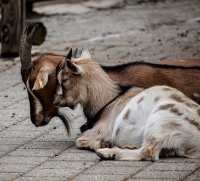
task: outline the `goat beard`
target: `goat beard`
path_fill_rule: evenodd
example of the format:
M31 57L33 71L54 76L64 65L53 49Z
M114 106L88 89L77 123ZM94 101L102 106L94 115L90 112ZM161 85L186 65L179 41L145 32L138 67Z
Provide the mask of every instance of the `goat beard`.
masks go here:
M70 120L71 120L69 116L68 117L68 113L63 113L63 109L59 108L57 112L57 117L60 118L60 119L63 123L67 132L70 137L71 134L71 127Z

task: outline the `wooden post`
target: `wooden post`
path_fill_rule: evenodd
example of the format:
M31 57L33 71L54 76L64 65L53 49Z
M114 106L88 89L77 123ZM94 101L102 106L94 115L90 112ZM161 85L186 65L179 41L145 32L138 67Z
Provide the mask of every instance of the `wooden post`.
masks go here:
M1 38L1 56L4 57L11 57L18 56L20 39L21 34L24 26L25 18L25 0L1 0L1 13L2 17L0 34Z

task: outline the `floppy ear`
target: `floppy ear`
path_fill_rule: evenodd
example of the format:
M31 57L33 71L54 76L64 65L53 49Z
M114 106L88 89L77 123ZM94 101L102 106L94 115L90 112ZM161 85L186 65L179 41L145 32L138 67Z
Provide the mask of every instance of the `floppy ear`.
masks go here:
M83 70L80 66L76 64L72 61L70 60L66 60L66 64L67 66L73 74L78 75L82 75L84 71Z
M34 83L34 85L32 89L33 90L39 90L45 87L48 81L49 71L47 70L40 70L38 74Z

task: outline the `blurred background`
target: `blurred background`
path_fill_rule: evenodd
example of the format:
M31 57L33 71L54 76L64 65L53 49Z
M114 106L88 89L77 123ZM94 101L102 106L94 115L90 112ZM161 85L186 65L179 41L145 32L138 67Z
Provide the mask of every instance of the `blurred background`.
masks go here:
M167 58L200 58L200 0L1 0L1 45L7 48L1 48L1 55L9 56L18 54L12 54L12 48L16 52L18 47L17 43L13 43L12 40L19 41L18 37L20 36L23 23L29 21L41 21L46 28L47 32L46 41L40 46L34 47L33 52L57 52L63 54L68 46L89 48L96 60L105 64L121 63L133 61L149 61L153 62Z

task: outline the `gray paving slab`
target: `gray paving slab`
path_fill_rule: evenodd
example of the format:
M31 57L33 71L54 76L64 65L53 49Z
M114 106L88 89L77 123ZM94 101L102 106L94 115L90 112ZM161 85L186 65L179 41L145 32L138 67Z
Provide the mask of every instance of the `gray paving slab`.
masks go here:
M1 158L0 159L0 163L3 164L16 164L31 165L38 165L43 162L47 160L46 154L45 157L30 156L26 157L28 156L9 156L7 155Z
M137 174L133 177L132 176L133 181L135 179L155 179L159 180L166 179L181 180L185 178L189 173L190 175L190 171L147 171L145 170Z
M0 180L4 181L8 181L12 180L18 176L20 176L20 173L0 173Z
M197 170L193 172L187 177L186 178L185 180L188 181L198 181L200 177L200 168L198 169Z
M124 175L103 175L101 174L97 175L99 174L91 175L87 175L81 174L81 175L71 180L77 181L81 181L85 180L90 181L120 181L125 179L127 177Z
M45 177L41 176L37 176L39 177L33 176L28 177L24 176L22 176L14 180L17 181L67 181L68 179L67 177L57 176L59 177L51 176L46 176L48 177L44 176Z
M2 76L0 76L1 85L0 88L0 92L2 92L2 91L7 89L11 87L15 87L18 84L22 84L20 72L20 64L18 63L9 69L1 73L0 74L0 75L4 75Z

